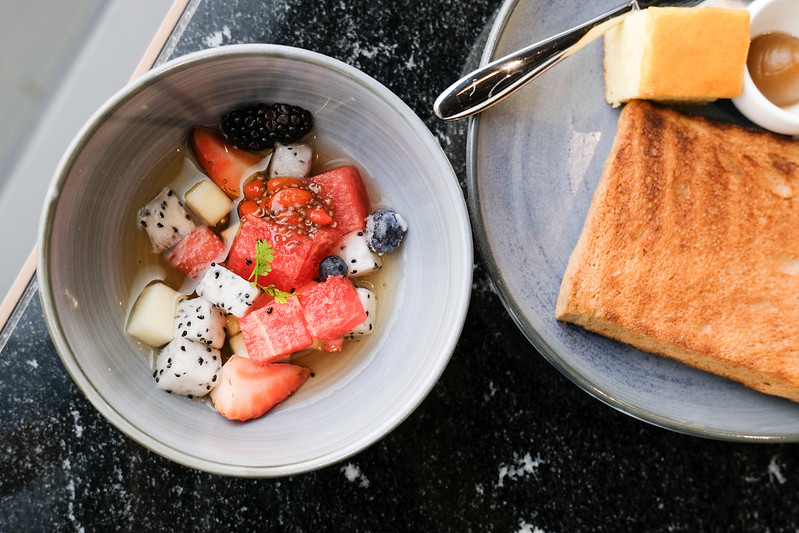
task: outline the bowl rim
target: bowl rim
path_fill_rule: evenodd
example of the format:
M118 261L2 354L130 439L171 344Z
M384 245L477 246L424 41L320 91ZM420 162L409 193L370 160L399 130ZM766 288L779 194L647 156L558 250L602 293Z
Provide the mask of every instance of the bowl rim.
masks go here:
M433 134L419 117L406 103L380 82L356 68L339 60L314 51L283 45L254 43L230 45L193 52L173 59L153 68L131 81L105 101L82 126L66 149L56 167L45 197L38 228L36 280L44 318L53 343L66 369L77 386L100 414L130 438L152 451L181 465L216 474L241 477L276 477L304 473L337 463L364 450L391 432L416 410L438 381L452 356L464 325L471 295L474 253L470 221L464 196L451 163ZM450 273L463 281L457 291L452 294L452 309L457 310L457 315L452 315L451 327L441 332L446 352L439 359L438 366L431 366L417 395L407 399L402 409L370 430L349 441L345 447L306 459L284 464L245 465L218 462L188 453L167 444L133 424L107 401L82 370L80 361L63 331L54 299L54 289L49 273L48 257L50 250L49 232L65 181L83 148L106 118L140 91L174 72L191 68L195 64L226 57L256 57L294 60L312 64L352 79L376 95L423 140L435 165L446 173L439 178L445 181L456 204L458 234L449 238L461 244L464 260Z

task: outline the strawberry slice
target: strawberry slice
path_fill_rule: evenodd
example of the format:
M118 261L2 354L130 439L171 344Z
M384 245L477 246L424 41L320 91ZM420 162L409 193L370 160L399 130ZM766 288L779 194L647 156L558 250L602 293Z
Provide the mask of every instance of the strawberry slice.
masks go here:
M239 149L227 143L220 132L212 128L204 126L193 126L190 132L191 146L204 173L221 188L230 198L235 199L239 197L241 190L241 183L245 176L246 170L259 162L262 157L254 153Z
M212 389L210 396L217 411L228 419L243 421L262 416L275 405L285 399L299 387L310 376L310 369L293 364L273 363L264 365L253 362L251 359L234 354L222 367L219 376L220 381L216 387Z

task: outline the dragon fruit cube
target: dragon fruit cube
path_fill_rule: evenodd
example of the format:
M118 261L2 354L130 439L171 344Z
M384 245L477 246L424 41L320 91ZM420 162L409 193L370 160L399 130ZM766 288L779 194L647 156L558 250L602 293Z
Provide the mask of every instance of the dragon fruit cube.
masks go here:
M174 338L181 338L197 342L216 349L221 348L225 340L226 313L215 306L209 301L201 297L189 299L183 299L178 302L174 324Z
M271 161L270 177L292 177L301 179L307 177L310 173L311 167L313 160L313 149L310 144L298 143L289 144L279 143L275 145Z
M356 287L357 292L366 313L366 320L352 329L346 338L351 338L368 335L373 332L376 318L377 304L374 292L367 288L363 287Z
M162 191L139 210L137 215L140 224L147 232L155 253L160 253L170 248L179 242L195 228L195 224L188 212L178 198L176 193L170 187L165 187Z
M196 289L197 294L230 314L240 317L247 313L259 293L258 289L254 288L248 281L231 271L213 262L200 281Z
M212 390L219 381L219 373L221 366L221 355L219 350L205 345L180 338L176 338L171 341L162 349L157 358L153 375L159 388L168 392L189 397L202 397Z
M370 249L367 239L363 231L353 231L345 236L340 243L338 255L343 258L348 268L348 277L358 277L379 270L382 266L382 261L380 257Z

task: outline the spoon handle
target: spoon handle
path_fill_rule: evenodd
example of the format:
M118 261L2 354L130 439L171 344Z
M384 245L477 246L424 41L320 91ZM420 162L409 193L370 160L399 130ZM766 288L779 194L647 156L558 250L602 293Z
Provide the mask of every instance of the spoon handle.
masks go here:
M622 20L622 15L639 8L636 0L632 0L588 22L496 60L464 76L439 95L434 104L434 112L440 118L446 120L455 120L480 112L503 99L587 44L603 34Z

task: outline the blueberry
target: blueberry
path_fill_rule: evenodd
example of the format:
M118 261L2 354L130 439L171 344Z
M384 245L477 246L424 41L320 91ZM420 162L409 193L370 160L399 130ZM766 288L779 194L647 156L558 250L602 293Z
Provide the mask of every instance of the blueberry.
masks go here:
M336 255L330 255L322 260L319 265L319 277L321 281L325 281L330 276L347 276L348 272L348 266L342 258Z
M365 232L368 243L373 252L380 254L392 252L398 247L407 229L407 225L403 218L397 213L389 209L379 209L366 218L366 228Z

